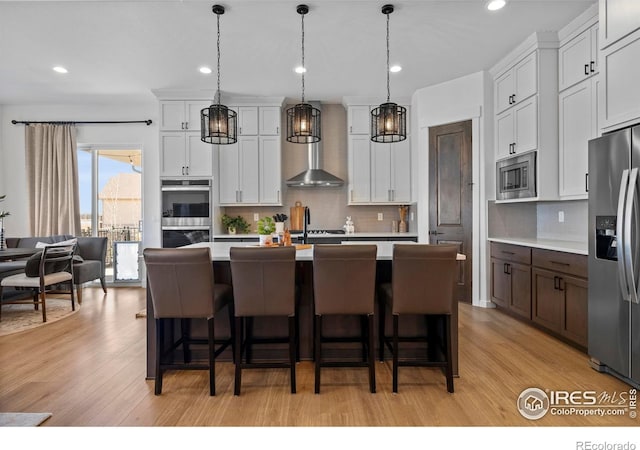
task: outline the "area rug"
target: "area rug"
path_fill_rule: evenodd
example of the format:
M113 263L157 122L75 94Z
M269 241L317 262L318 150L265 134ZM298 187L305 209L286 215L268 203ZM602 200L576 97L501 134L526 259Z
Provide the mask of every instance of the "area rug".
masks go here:
M10 304L2 305L2 313L0 323L0 336L16 333L44 325L50 324L73 314L70 300L62 298L59 299L47 297L46 306L47 318L47 322L43 323L41 309L35 311L33 305L27 304ZM76 313L79 309L79 305L76 301Z
M19 427L38 426L52 416L52 413L0 413L0 427Z

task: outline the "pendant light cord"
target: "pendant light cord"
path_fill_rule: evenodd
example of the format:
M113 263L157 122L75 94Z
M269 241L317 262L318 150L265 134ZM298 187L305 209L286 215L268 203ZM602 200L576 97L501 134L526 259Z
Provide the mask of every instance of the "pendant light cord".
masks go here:
M386 56L387 60L387 103L389 103L390 99L390 71L389 54L390 56L389 47L389 15L391 14L386 14L387 23L386 24L386 38L387 52Z
M304 35L305 37L304 28L304 14L301 14L302 32L301 48L302 52L302 103L305 103L305 75L306 67L305 69L304 44Z
M220 105L221 103L220 80L220 14L216 14L217 18L217 104Z

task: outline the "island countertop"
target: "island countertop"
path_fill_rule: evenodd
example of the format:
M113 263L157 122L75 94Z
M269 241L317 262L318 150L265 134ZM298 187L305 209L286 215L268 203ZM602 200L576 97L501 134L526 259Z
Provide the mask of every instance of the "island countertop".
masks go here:
M230 258L229 253L231 247L254 247L257 245L247 242L204 242L187 245L180 248L197 248L208 247L211 251L212 261L229 261ZM343 244L353 245L372 244L377 245L377 260L392 260L393 250L393 245L396 243L401 244L416 245L406 241L393 242L395 241L347 241ZM301 249L296 251L296 260L301 261L313 261L313 247L311 244L310 248ZM457 260L465 260L466 256L458 253Z

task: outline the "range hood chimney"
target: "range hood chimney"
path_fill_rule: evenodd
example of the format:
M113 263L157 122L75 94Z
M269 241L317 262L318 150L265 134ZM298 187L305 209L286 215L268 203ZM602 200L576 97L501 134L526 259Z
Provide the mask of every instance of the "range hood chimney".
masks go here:
M339 187L343 185L344 181L322 169L322 141L314 143L308 144L308 169L293 177L286 181L287 186L292 187L306 188L317 187ZM319 109L319 102L309 102Z

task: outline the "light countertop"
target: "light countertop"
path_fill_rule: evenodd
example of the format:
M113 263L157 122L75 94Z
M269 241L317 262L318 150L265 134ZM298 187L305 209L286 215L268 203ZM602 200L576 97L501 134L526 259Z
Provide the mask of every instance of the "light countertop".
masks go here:
M536 248L584 255L588 255L588 242L582 242L548 239L526 238L517 238L511 237L507 238L491 237L487 239L492 242L496 242L510 244L526 246Z
M229 261L230 247L249 246L254 246L256 245L246 242L237 243L233 242L203 242L185 246L180 248L197 248L208 247L211 251L213 261ZM377 244L377 260L392 260L393 248L394 241L383 241L359 242L347 242L352 245L366 244ZM296 251L296 260L301 261L313 261L313 245L312 247ZM457 260L464 260L467 258L462 254L458 254ZM400 242L403 244L409 244L406 242Z
M407 233L379 232L357 232L352 234L309 234L308 236L315 238L334 238L338 237L353 238L383 238L387 239L396 237L399 238L416 238L418 233L405 232ZM259 234L215 234L212 238L237 239L259 239ZM296 233L291 236L299 236L302 234Z

